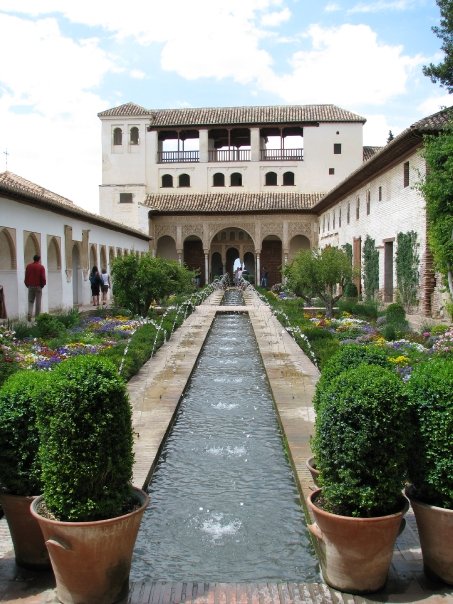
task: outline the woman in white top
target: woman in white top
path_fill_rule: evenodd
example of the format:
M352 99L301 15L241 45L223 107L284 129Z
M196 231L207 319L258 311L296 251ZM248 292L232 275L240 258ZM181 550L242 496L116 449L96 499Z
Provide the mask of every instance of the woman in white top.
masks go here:
M108 297L108 291L111 286L109 273L108 275L106 268L102 268L101 276L102 282L101 288L102 296L102 302L103 306L106 306Z

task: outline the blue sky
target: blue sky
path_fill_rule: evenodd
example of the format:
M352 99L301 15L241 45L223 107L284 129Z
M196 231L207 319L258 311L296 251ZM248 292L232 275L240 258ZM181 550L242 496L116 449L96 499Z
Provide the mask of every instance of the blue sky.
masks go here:
M422 74L422 66L442 59L441 42L430 29L439 23L439 10L435 0L164 0L131 0L119 3L105 0L0 0L0 171L7 169L66 197L88 210L98 212L98 187L101 183L101 132L98 112L131 101L148 108L331 103L365 116L364 145L384 145L390 129L396 135L417 120L453 104L447 91Z

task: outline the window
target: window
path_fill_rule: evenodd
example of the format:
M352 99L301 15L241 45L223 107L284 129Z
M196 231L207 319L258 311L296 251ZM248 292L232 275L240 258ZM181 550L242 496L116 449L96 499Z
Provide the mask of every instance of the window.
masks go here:
M230 177L230 186L242 186L242 174L240 173L232 173Z
M294 186L295 182L294 172L285 172L283 175L283 186Z
M378 200L381 201L382 201L382 186L379 186L378 189Z
M334 143L334 154L341 154L342 152L342 147L341 143Z
M137 145L139 142L139 131L138 127L132 127L130 130L130 144L133 145Z
M360 216L360 199L361 198L357 197L356 202L356 219L359 220Z
M404 187L408 187L409 185L409 163L408 161L404 163Z
M178 178L178 186L181 187L190 187L190 176L187 174L180 174Z
M332 221L333 221L332 227L335 231L336 223L336 213L334 209L333 213L333 217Z
M323 222L322 231L324 234L325 230L326 222L325 215L323 217Z
M122 145L122 129L118 127L113 129L113 144L116 145Z
M133 201L133 194L131 193L120 193L119 200L120 203L132 203Z
M347 224L350 224L350 204L348 201L347 210Z
M327 218L327 231L330 231L330 213Z
M277 174L274 172L267 172L265 176L265 185L268 186L276 186L277 184Z
M334 175L335 173L335 169L333 168L329 168L329 175Z
M366 212L368 216L370 214L370 210L371 196L370 190L368 190L366 194Z
M173 176L170 174L164 174L162 177L162 188L172 188L173 186Z
M340 229L341 226L341 220L342 216L341 207L339 208L338 225Z
M225 177L223 173L215 173L213 177L213 186L216 187L220 187L225 186Z

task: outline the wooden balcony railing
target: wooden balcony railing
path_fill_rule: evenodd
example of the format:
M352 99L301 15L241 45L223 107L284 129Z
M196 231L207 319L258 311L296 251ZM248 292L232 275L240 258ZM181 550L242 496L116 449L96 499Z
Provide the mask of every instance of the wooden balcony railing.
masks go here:
M230 149L228 150L209 150L209 162L215 162L250 161L250 149Z
M158 153L158 163L190 163L199 162L199 151L163 151Z
M303 148L297 149L261 149L261 161L268 161L299 160L297 161L303 160Z

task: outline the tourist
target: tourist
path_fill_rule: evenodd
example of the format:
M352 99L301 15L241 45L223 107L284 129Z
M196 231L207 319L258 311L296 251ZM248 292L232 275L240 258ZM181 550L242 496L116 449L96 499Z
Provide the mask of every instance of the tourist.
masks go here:
M261 287L267 288L268 284L268 271L265 269L267 268L263 266L262 268L261 275Z
M40 263L40 255L35 254L33 258L33 261L26 266L24 283L28 290L28 313L27 315L28 321L32 321L33 309L35 305L35 318L39 317L41 310L42 290L46 284L46 275L44 266Z
M110 277L108 273L107 274L107 270L104 266L104 268L102 268L101 276L102 282L101 286L102 298L102 306L106 306L108 299L108 293L109 289L111 286Z
M91 286L92 300L92 306L99 306L99 302L100 288L103 283L103 281L99 272L97 266L93 265L89 278Z

